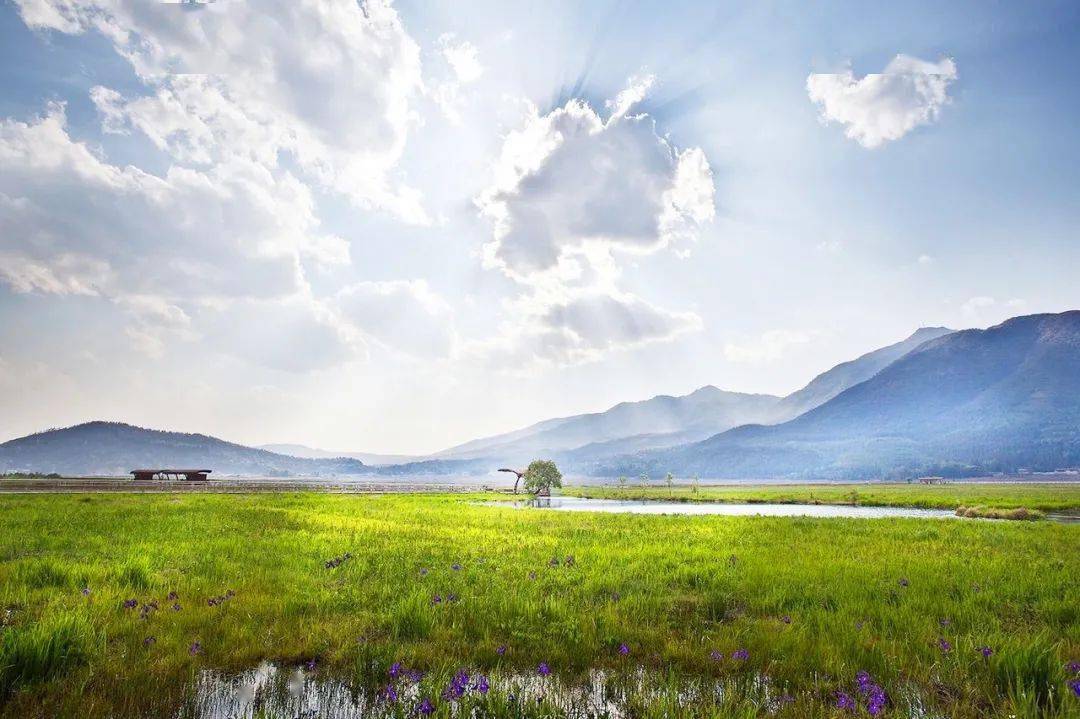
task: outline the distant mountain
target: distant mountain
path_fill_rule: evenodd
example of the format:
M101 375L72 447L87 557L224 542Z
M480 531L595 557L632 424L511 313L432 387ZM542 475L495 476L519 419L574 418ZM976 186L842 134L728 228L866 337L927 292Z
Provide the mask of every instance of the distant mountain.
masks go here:
M371 472L362 462L351 458L308 459L289 456L244 446L204 435L153 430L120 423L95 421L66 428L44 431L0 444L0 471L55 472L66 475L125 475L134 468L206 468L214 470L213 476L236 474L271 476L361 474Z
M468 458L491 457L521 462L542 455L551 455L585 446L608 442L638 442L640 446L656 447L673 445L706 437L738 424L770 421L781 398L770 395L741 393L724 391L712 386L707 386L681 397L662 395L644 401L620 403L603 412L547 420L514 432L472 441L441 452L436 456L443 458ZM622 445L615 445L614 452L618 451Z
M329 451L298 444L267 444L258 446L257 448L278 454L282 454L300 458L317 459L351 458L359 460L367 465L394 465L420 461L424 457L395 454L383 454L360 452L339 452Z
M919 329L905 340L865 354L853 360L842 363L819 375L801 389L783 398L780 404L781 421L791 419L825 403L845 390L870 378L898 359L925 342L953 332L953 330L942 327L926 327Z
M921 473L964 474L1025 469L1049 470L1080 465L1080 311L1017 317L992 328L949 333L922 343L867 380L846 389L827 402L790 421L774 426L742 426L699 442L665 450L647 451L598 462L590 469L599 475L670 471L714 477L793 477L908 476Z
M742 424L775 424L789 420L831 399L842 391L871 377L897 359L924 342L952 332L946 328L922 328L904 340L843 363L814 378L808 385L786 397L725 391L712 386L705 386L685 396L658 396L648 400L621 403L603 412L546 420L513 432L472 441L438 453L437 458L489 458L518 464L536 456L549 456L572 468L623 454L675 446L698 441Z

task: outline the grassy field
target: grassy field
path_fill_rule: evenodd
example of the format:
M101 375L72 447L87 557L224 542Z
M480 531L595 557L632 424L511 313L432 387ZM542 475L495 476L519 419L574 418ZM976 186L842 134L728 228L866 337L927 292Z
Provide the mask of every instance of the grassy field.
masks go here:
M900 519L874 520L737 517L681 517L572 513L480 506L476 497L417 495L309 495L7 495L0 497L0 713L6 717L198 716L190 688L206 671L241 672L267 659L289 668L308 664L312 679L342 679L389 716L416 716L426 699L437 716L560 716L559 689L594 680L601 669L627 716L792 717L868 716L870 709L895 717L1080 717L1071 662L1080 661L1080 526L1042 523ZM1050 502L1041 490L1006 500L986 489L986 497L1040 508ZM523 676L542 698L522 697ZM418 683L407 678L404 667L425 673ZM471 676L465 684L453 677L464 668Z
M957 482L937 485L907 484L859 484L778 486L774 485L693 487L685 484L677 484L670 488L666 486L636 486L636 480L629 479L626 486L572 486L564 489L564 494L593 498L726 502L848 504L870 506L898 506L924 508L953 509L960 507L982 507L994 509L1011 509L1024 508L1049 512L1080 512L1080 483L1042 484L1038 483L982 484Z

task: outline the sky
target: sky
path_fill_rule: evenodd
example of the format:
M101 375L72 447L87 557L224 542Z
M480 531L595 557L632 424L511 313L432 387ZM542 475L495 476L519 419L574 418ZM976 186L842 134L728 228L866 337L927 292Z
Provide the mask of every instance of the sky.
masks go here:
M837 363L904 338L921 326L987 327L1012 316L1080 308L1080 82L1080 6L1066 2L717 3L434 1L278 0L169 3L144 0L4 0L0 10L0 440L95 419L209 434L248 444L290 442L333 450L424 453L543 420L711 384L729 390L786 394Z

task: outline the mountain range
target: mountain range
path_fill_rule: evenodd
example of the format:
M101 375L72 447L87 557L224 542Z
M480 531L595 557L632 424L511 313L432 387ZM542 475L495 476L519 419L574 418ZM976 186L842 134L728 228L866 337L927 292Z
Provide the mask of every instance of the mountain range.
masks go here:
M846 388L831 399L789 421L771 426L746 424L698 442L667 449L640 452L598 461L588 471L601 475L654 472L698 473L712 477L821 477L910 476L921 473L963 475L1002 471L1049 470L1080 465L1080 311L1014 318L989 329L954 332L925 341L866 380Z
M675 473L727 478L908 476L919 473L959 474L1023 469L1055 469L1080 463L1080 311L1019 317L985 330L954 331L938 327L922 328L901 342L875 350L818 375L802 389L784 397L733 392L707 386L683 396L666 396L618 404L605 411L546 420L509 433L474 440L425 457L350 452L334 453L298 445L247 447L203 435L149 430L116 423L96 422L35 434L0 444L0 471L33 471L69 474L122 474L137 466L208 466L221 474L308 475L368 474L393 475L485 473L499 466L522 466L535 457L553 457L566 472L603 476Z

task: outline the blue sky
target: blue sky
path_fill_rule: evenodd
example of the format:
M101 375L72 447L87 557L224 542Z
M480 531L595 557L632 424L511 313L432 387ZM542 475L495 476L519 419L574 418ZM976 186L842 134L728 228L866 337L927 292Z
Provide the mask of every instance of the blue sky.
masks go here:
M338 450L423 452L542 419L711 384L734 390L787 393L832 365L931 325L988 326L1010 316L1080 307L1078 86L1080 8L1071 3L591 3L421 2L220 2L197 7L118 0L18 0L0 4L0 399L0 439L96 418L214 434L247 443L298 442Z

